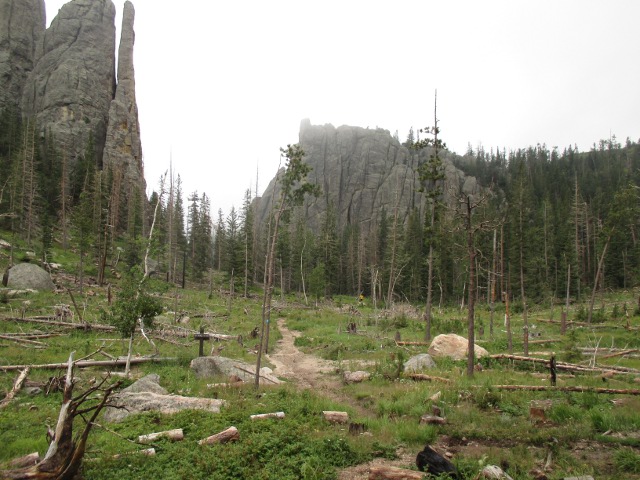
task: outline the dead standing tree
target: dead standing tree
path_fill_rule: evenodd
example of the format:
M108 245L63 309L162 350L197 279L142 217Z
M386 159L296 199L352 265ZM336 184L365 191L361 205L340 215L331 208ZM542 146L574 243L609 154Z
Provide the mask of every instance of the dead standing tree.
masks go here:
M474 223L474 211L481 207L488 199L488 192L477 194L461 192L457 195L458 199L457 215L462 221L466 237L466 248L469 262L468 271L469 280L468 297L468 315L467 319L468 329L467 376L472 377L474 372L475 360L475 314L476 292L477 287L476 282L476 265L477 250L475 244L475 236L478 231L490 228L489 222L483 221Z
M34 465L17 469L0 471L0 478L16 480L29 479L46 479L65 480L74 478L80 468L85 450L88 437L95 420L102 409L106 406L110 395L121 383L117 382L105 389L102 388L106 382L106 378L79 395L73 396L74 382L73 384L74 351L69 358L63 393L63 397L58 419L51 443L43 459ZM74 439L73 432L73 426L74 420L78 415L84 419L87 414L91 415L81 433ZM101 397L92 397L92 394L99 391L103 392ZM93 405L88 405L89 401Z

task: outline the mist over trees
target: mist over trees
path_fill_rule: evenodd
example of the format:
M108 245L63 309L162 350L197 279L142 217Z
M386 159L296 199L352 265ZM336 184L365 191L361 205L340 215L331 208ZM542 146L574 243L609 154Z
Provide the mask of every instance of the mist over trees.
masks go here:
M421 168L421 178L430 203L426 212L380 209L375 230L365 237L355 222L339 228L334 208L329 204L316 232L309 229L302 207L294 207L281 223L273 260L273 285L278 294L295 293L304 301L337 295L365 296L382 308L399 301L425 305L430 291L432 304L461 303L469 291L469 271L473 271L476 303L490 304L501 301L504 291L526 312L526 304L564 298L569 275L570 296L586 302L595 290L627 288L637 285L640 275L639 226L640 146L629 139L622 145L614 136L581 153L575 146L561 149L538 145L511 151L468 148L463 156L453 156L454 165L477 180L487 198L471 215L491 226L474 232L474 255L470 255L463 219L455 210L439 202L444 186L440 181L437 151ZM110 282L110 267L121 260L135 266L142 255L140 244L150 226L150 207L161 198L152 253L157 276L179 286L184 280L208 285L211 270L224 273L224 288L246 296L264 280L268 233L266 225L256 223L253 208L255 193L247 189L242 206L214 215L208 192L185 193L180 176L171 165L166 178L164 196L155 191L147 198L141 187L125 181L122 172L97 165L92 138L85 138L85 153L75 159L55 149L51 134L39 139L32 121L21 121L10 111L0 114L0 228L25 241L46 262L53 243L78 252L81 260L76 273L81 282L89 271L99 283ZM413 145L412 154L434 146L420 140L412 130L405 144Z

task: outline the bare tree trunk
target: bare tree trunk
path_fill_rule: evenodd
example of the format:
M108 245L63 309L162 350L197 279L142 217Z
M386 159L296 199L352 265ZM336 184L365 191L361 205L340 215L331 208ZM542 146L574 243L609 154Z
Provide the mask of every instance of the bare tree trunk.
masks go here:
M565 309L561 317L561 333L563 336L566 332L566 326L568 315L569 310L570 288L571 269L571 265L572 264L568 263L567 279L566 290L566 294Z
M496 280L496 250L497 230L494 228L493 243L492 273L491 271L490 276L491 280L490 285L491 292L490 293L490 336L492 340L494 336L494 316L495 312Z
M475 264L476 254L474 242L474 232L472 226L472 213L473 209L470 196L467 196L466 203L466 219L467 241L467 247L469 259L469 281L468 304L468 343L467 366L467 376L472 377L474 373L475 359L475 324L474 326L476 285L475 280Z
M596 274L595 278L589 306L587 323L591 323L592 319L593 309L598 285L601 272L603 268L605 255L609 245L611 237L611 233L606 242L601 255Z
M427 295L427 299L425 309L425 324L426 322L425 340L430 342L431 338L432 308L433 273L433 240L431 237L429 246L428 263ZM433 199L431 207L431 234L434 235L435 217L435 199Z

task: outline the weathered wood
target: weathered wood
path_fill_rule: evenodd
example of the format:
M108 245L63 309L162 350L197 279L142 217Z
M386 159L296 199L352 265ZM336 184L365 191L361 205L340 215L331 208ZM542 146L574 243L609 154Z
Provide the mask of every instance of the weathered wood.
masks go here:
M620 356L624 356L629 354L634 353L639 351L639 349L627 349L629 350L625 350L605 355L599 357L599 359L604 359L616 357Z
M603 373L609 372L618 373L631 373L635 374L640 373L639 370L623 367L608 366L604 367L589 367L563 362L556 362L556 368L560 370L580 372ZM492 359L503 359L531 363L543 364L548 367L549 362L547 359L505 354L496 354L489 357Z
M577 386L563 386L559 387L540 385L495 385L490 388L494 388L498 390L525 391L551 391L574 392L582 393L587 392L601 394L640 395L640 389L615 389Z
M450 383L451 381L449 379L441 377L426 375L427 374L408 373L410 374L406 374L402 375L406 378L409 378L414 380L423 381L434 381L446 383Z
M411 341L395 341L396 345L401 346L428 346L432 343L431 342Z
M34 345L44 347L48 346L46 345L48 344L41 342L37 341L28 339L21 337L4 335L0 335L0 339L2 339L12 341L18 343L30 345Z
M175 429L143 435L138 436L138 443L146 444L151 443L161 438L166 438L172 441L180 441L184 439L183 429L179 428L180 429Z
M73 323L51 320L56 317L37 316L39 317L18 318L20 317L0 317L0 320L27 323L33 323L67 327L75 329L85 330L116 331L115 326L97 324L81 323Z
M424 474L420 472L396 467L384 466L371 466L369 472L369 480L420 480L424 478Z
M235 426L231 426L223 431L201 440L197 443L200 445L208 445L220 443L227 443L227 442L239 440L240 436L239 432Z
M109 367L124 366L126 363L126 359L118 359L114 360L88 360L76 362L75 366L79 368L96 367ZM21 370L27 367L34 369L44 369L55 370L64 369L68 367L67 361L62 363L27 365L14 365L0 366L0 370L4 371ZM131 364L138 364L150 362L173 361L177 359L174 357L144 357L140 358L131 358Z
M43 459L36 464L29 467L0 471L0 478L19 480L28 479L49 479L64 480L74 478L80 469L90 431L97 417L106 404L113 390L119 387L120 381L105 389L101 389L107 379L100 382L79 395L73 396L73 381L74 353L72 351L68 360L61 406L55 430L51 433L52 440ZM79 415L85 417L85 427L80 434L74 438L73 431L74 418ZM103 393L97 404L87 407L84 402L93 398L92 394L100 389Z
M251 415L250 418L252 420L258 420L272 418L281 419L285 418L285 413L283 412L272 412L274 413L259 414Z
M22 387L22 385L27 377L30 369L29 367L26 367L18 376L14 383L13 388L9 391L4 399L0 403L0 409L5 408L11 401Z
M41 459L41 458L38 452L33 452L33 453L17 458L13 460L8 463L9 468L14 469L18 469L30 467L38 463Z
M323 415L326 420L331 423L336 424L345 424L349 422L349 416L347 412L335 411L322 411Z
M426 414L421 416L419 424L429 424L442 425L446 424L446 419L440 416Z

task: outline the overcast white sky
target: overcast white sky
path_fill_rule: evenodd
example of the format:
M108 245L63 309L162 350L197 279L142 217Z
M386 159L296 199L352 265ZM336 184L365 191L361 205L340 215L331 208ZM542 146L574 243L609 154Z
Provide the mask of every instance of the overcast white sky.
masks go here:
M185 197L195 190L210 197L214 218L219 207L227 214L233 204L239 210L245 189L255 189L258 166L260 195L277 171L280 147L298 141L300 120L309 118L311 123L385 128L405 139L410 127L418 128L433 124L433 91L438 90L438 115L443 138L451 150L463 155L468 145L512 149L538 144L561 148L576 144L581 151L614 133L620 142L640 140L640 1L634 0L482 0L401 0L397 1L357 0L272 1L134 0L136 41L134 54L142 142L148 191L157 187L159 176L168 169L170 157L183 180ZM49 24L65 0L46 0ZM124 0L114 0L118 13L116 24L119 32Z

